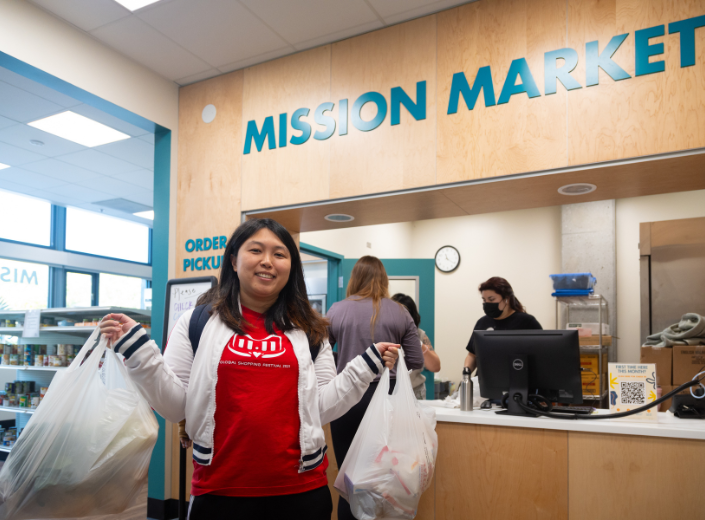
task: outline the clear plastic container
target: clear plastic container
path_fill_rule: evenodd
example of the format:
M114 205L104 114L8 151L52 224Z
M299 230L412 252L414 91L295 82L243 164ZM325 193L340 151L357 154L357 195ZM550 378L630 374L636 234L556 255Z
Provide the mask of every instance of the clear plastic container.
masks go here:
M597 279L590 273L566 273L564 274L557 274L549 275L553 282L553 286L554 290L588 290L593 289Z

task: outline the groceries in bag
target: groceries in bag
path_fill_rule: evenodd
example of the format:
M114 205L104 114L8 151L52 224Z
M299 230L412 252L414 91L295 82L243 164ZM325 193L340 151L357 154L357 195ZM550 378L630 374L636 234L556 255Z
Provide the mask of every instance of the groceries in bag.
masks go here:
M397 381L393 393L389 395L390 378L388 368L383 374L337 477L335 487L349 503L353 514L358 520L389 519L411 519L415 518L421 494L430 486L434 471L438 444L435 428L436 423L434 410L419 405L414 395L409 375L401 351L397 369Z
M61 518L120 513L125 510L146 482L151 453L157 439L158 425L149 405L129 378L121 358L111 350L96 330L91 336L66 371L55 376L45 396L14 446L0 473L0 520Z

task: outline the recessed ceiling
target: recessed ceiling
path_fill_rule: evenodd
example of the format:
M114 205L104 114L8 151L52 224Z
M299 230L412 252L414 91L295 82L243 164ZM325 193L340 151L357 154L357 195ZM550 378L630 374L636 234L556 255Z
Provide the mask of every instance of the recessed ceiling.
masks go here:
M139 128L6 69L0 67L0 163L10 166L0 170L0 189L21 193L43 199L62 206L73 206L151 225L152 221L137 217L125 212L96 204L111 199L125 199L141 209L153 207L153 177L154 143L153 135ZM68 110L80 114L129 135L128 139L100 146L89 148L30 126L27 123Z
M474 0L162 0L132 12L112 0L30 0L33 4L66 21L130 58L180 85L184 85L307 49L344 39L463 4Z

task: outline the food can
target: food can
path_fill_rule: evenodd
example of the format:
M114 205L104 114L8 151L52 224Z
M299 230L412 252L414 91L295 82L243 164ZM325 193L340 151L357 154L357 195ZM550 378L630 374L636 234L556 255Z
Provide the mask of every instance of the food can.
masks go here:
M15 366L19 365L19 356L16 354L11 354L10 357L10 363L8 364Z
M44 355L40 354L36 355L35 354L34 366L37 367L43 367L44 365Z
M24 358L24 362L23 365L26 366L33 366L33 361L34 363L33 356L30 352L29 354L25 354Z
M11 394L7 396L9 401L8 404L9 407L17 407L17 396L12 394Z
M28 406L28 396L26 395L20 395L18 400L18 404L20 408L27 408Z
M5 391L8 395L9 394L15 393L15 383L13 382L6 382L5 385Z
M67 355L66 350L66 345L62 344L58 344L57 346L56 344L56 355L63 356Z
M65 366L69 366L72 364L76 357L75 355L71 355L67 356L67 365Z
M39 406L41 397L37 396L33 396L31 399L31 408L35 409Z
M5 407L9 407L10 405L10 395L6 395L4 396L3 397L3 406Z
M59 356L55 355L50 355L49 358L49 366L54 367L61 367L61 359Z
M59 357L60 361L61 364L58 366L64 367L68 366L67 361L67 356L65 355L61 356L56 356Z
M67 356L71 356L75 355L76 351L75 346L73 345L65 345L66 353Z
M24 391L25 387L24 382L21 382L15 381L14 386L14 394L20 394L24 393Z
M10 354L3 354L2 357L2 365L10 365Z
M48 387L40 387L40 397L43 398L46 394L48 390Z
M48 355L56 355L57 353L57 345L47 345L45 354Z

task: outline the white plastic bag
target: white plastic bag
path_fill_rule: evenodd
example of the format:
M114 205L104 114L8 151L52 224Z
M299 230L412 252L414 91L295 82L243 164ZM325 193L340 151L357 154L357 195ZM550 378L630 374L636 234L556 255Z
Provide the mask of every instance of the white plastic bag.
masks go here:
M117 513L124 511L146 482L151 453L157 439L158 424L147 402L129 378L121 358L108 347L96 329L65 373L57 373L44 398L25 428L0 472L0 520L64 518Z
M335 487L350 504L352 514L359 520L369 520L385 518L396 519L413 519L416 515L418 505L421 495L431 484L437 453L437 443L435 411L431 408L421 407L415 397L401 350L398 362L396 386L392 394L388 395L390 383L389 369L385 369L335 482Z

